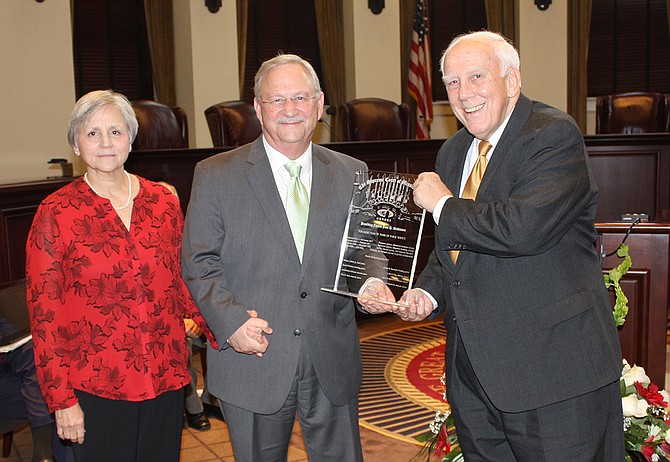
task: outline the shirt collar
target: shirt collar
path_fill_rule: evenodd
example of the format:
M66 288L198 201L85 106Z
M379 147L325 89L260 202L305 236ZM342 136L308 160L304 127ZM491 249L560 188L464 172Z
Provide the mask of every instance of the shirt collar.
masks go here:
M263 135L263 143L273 172L281 172L281 174L288 173L284 167L285 164L290 161L286 156L274 148L269 144ZM298 157L295 161L302 166L301 177L307 176L311 178L312 168L312 144L311 141L306 151Z

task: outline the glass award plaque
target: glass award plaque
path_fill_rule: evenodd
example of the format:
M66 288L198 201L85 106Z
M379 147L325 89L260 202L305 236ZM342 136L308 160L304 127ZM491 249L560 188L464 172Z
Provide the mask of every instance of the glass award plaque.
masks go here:
M322 290L342 295L375 300L374 298L360 295L358 291L369 278L378 278L385 282L398 301L405 291L412 288L425 216L425 211L415 204L413 198L413 183L417 176L411 174L377 171L358 171L354 180L353 193L342 241L337 272L332 288L322 288ZM386 304L394 304L384 301L378 300Z

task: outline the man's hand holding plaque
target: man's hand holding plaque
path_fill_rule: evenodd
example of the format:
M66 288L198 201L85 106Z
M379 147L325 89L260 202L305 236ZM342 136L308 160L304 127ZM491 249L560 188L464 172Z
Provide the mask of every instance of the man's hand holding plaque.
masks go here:
M358 301L365 311L371 314L381 314L387 312L391 312L396 314L402 319L406 321L421 321L428 317L434 310L434 302L422 289L412 289L405 291L401 298L397 303L390 289L383 281L375 278L371 278L366 282L361 291Z
M397 309L395 297L389 287L381 280L377 278L369 278L366 282L359 293L358 301L365 311L371 314L380 314L388 312L392 312Z

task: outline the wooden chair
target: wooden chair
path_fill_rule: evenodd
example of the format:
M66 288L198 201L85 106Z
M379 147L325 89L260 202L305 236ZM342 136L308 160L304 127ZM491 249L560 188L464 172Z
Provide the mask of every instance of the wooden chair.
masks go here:
M251 142L260 136L262 130L253 105L243 101L233 100L215 104L209 107L204 111L214 147L219 147L240 146Z
M626 134L641 133L655 133L666 132L670 123L667 119L666 96L661 93L639 92L626 93L606 95L597 97L596 104L596 134L603 134L622 133Z
M398 104L392 101L379 98L361 98L348 101L342 107L345 123L346 141L366 141L381 140L410 139L409 106L404 103Z

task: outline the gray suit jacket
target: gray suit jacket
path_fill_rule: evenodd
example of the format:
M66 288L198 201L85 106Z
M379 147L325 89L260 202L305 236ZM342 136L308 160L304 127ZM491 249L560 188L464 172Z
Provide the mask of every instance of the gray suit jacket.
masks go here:
M456 333L460 334L476 374L494 405L503 411L518 412L536 408L592 391L619 378L622 365L619 341L597 254L594 248L597 189L589 167L582 135L572 119L566 114L522 95L491 158L475 201L453 198L446 202L437 227L435 250L417 283L436 298L447 329L447 380L453 364ZM449 189L458 193L466 153L473 137L463 129L441 146L435 168ZM447 252L459 248L461 252L455 267Z
M303 260L301 264L261 138L250 144L206 159L196 166L191 197L187 212L183 242L182 263L184 278L196 303L221 346L220 350L208 349L208 386L211 393L228 403L259 413L273 413L280 409L286 398L295 375L302 341L306 341L319 381L325 394L334 405L343 405L355 397L359 390L362 372L354 302L350 298L323 292L320 287L331 287L336 274L341 242L353 190L353 181L356 170L367 170L365 163L313 144L313 171L309 218ZM268 337L269 347L263 357L237 353L224 342L249 318L246 310L253 310L274 329Z

